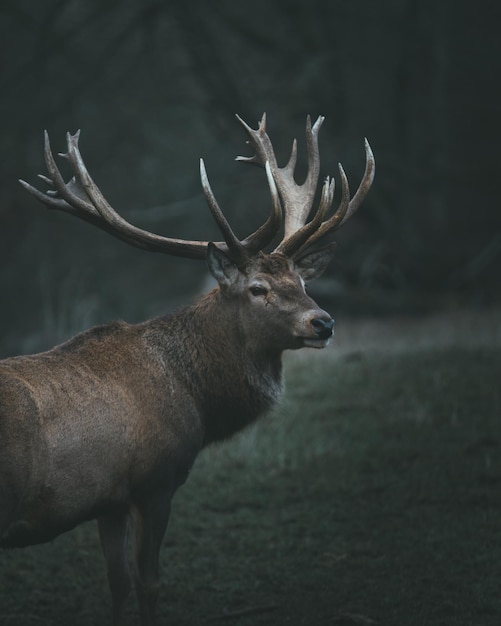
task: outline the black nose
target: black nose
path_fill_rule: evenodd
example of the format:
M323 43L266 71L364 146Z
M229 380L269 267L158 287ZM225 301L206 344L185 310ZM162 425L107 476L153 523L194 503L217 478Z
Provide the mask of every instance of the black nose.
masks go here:
M315 318L311 320L311 324L317 336L321 339L328 339L332 334L332 330L334 326L334 320L329 317L328 319L324 318Z

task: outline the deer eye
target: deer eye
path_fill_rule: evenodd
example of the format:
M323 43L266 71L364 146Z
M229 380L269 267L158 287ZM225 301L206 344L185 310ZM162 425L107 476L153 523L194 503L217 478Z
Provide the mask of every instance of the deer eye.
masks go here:
M268 289L262 285L254 285L249 288L250 293L255 297L264 296L266 296L268 292Z

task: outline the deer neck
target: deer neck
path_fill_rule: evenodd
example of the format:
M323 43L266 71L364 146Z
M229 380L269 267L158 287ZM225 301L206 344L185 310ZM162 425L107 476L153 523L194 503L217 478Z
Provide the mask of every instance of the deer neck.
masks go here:
M260 346L251 338L247 338L237 308L226 301L217 287L194 305L169 318L169 326L174 325L177 346L167 358L180 362L176 370L184 378L184 382L197 402L202 419L205 435L205 444L226 438L256 420L276 403L282 393L282 372L281 353L272 352L265 346Z

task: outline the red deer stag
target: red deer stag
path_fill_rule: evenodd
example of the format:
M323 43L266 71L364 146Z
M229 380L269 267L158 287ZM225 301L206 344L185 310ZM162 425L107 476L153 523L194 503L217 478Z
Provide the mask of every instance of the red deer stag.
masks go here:
M166 529L172 496L185 480L199 451L206 445L229 437L273 407L282 392L281 355L287 349L326 347L332 334L334 321L305 292L304 283L320 275L334 254L334 244L311 247L348 221L371 187L375 167L372 153L366 141L366 168L359 188L351 199L347 179L341 166L342 195L338 209L331 213L335 181L325 179L318 208L309 220L319 176L318 132L325 118L319 117L314 125L307 121L308 174L302 186L295 183L296 141L288 165L279 168L263 117L256 131L240 120L256 154L237 159L265 167L272 200L271 215L258 230L239 241L219 208L201 160L202 188L225 242L188 241L160 236L131 225L110 206L88 173L78 147L78 134L67 136L67 159L75 176L65 184L45 135L45 160L49 175L41 178L53 188L45 194L21 180L24 187L47 207L66 211L137 247L177 256L205 260L218 285L196 303L173 314L133 325L120 321L95 327L42 354L9 358L0 363L0 547L19 547L48 541L84 521L96 518L112 596L113 624L121 625L130 583L127 548L130 531L135 545L135 582L142 626L153 625L159 582L159 550ZM284 221L284 236L272 253L263 252Z

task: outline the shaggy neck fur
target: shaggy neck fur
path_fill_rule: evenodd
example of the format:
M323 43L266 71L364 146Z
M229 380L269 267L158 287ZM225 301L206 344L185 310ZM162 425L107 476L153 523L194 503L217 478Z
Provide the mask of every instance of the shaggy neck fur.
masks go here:
M239 306L227 299L217 287L194 305L162 320L169 328L169 342L165 346L167 361L178 377L196 400L203 424L204 436L204 445L229 437L255 420L274 405L282 393L282 375L281 352L271 351L268 345L260 345L255 336L247 339L244 326L239 316Z

